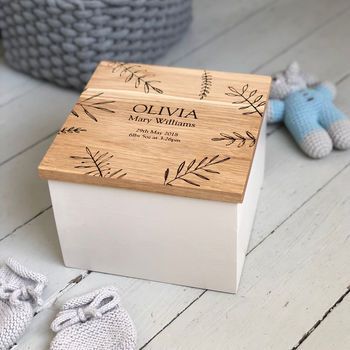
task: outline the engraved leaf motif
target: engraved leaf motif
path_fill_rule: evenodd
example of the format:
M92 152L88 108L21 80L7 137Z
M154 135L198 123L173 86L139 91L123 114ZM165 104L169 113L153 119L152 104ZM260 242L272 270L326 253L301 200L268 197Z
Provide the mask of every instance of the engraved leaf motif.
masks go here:
M176 174L172 179L169 179L170 170L167 168L164 175L164 185L168 186L172 186L172 183L178 180L181 180L186 183L195 186L200 187L199 183L193 180L193 176L201 180L209 181L210 179L209 177L203 174L203 172L207 172L209 174L220 174L218 170L208 169L212 166L226 161L230 159L230 157L226 157L219 159L220 155L214 155L209 161L207 156L204 157L195 165L197 161L194 159L185 167L186 161L181 162L177 169ZM192 176L192 178L189 177Z
M93 108L107 112L111 113L115 113L115 111L109 109L104 107L96 106L92 106Z
M222 137L220 138L212 138L212 141L222 141L226 139L227 138Z
M196 183L195 182L185 178L179 178L179 179L184 181L189 184L199 187L200 185Z
M115 113L115 111L109 108L108 108L104 106L116 102L113 100L101 101L93 102L93 100L103 95L103 92L101 92L88 97L80 101L75 105L79 107L81 107L77 109L75 107L71 112L75 117L79 117L86 116L96 122L98 121L94 113L97 110L109 113ZM83 112L83 113L79 111L80 109L81 108Z
M194 172L193 174L202 179L207 180L211 180L209 178L199 173Z
M249 147L250 147L254 146L256 142L255 136L248 130L245 132L246 136L240 134L240 133L234 131L233 130L232 135L224 133L220 133L221 137L215 137L211 139L211 140L215 142L222 141L227 141L226 147L227 146L233 145L236 141L240 141L236 144L238 148L244 147L243 146L247 143L245 142L249 141Z
M218 164L226 161L230 159L230 157L226 157L226 158L219 160L216 161L211 164Z
M74 126L67 128L68 127L64 127L58 131L58 134L73 134L73 133L77 134L82 132L86 132L87 130L87 129L79 127L75 127Z
M165 184L169 176L169 169L168 167L165 171L164 176L164 182Z
M130 76L129 74L125 80L125 82L129 82L133 77L133 74L130 74Z
M163 90L154 85L161 82L160 81L154 80L149 80L155 75L146 70L140 65L127 64L127 63L122 62L115 65L112 69L112 73L117 73L118 71L121 78L124 74L125 79L125 83L131 82L133 79L135 88L139 88L143 84L143 90L147 95L151 89L157 93L163 94Z
M159 88L155 87L151 88L158 93L161 94L163 94L163 91Z
M86 115L96 122L97 122L97 118L88 110L84 107L83 108L83 109Z
M199 95L200 100L202 100L206 98L209 94L210 93L212 84L213 78L211 74L205 70L204 70L201 76L201 85Z
M85 151L88 156L71 156L69 157L76 160L80 160L80 163L74 166L77 169L85 169L89 170L84 173L85 175L109 178L116 177L114 176L119 175L115 178L119 179L127 175L126 171L125 173L120 174L124 169L112 170L109 160L114 156L108 152L102 153L98 150L94 154L88 146L86 146Z
M250 131L246 131L246 133L250 139L254 140L255 142L255 137L254 136Z
M240 99L236 99L230 103L235 104L245 104L239 107L239 110L250 110L242 113L244 115L252 115L257 114L261 117L263 117L263 114L260 108L266 104L266 100L259 103L263 97L262 93L256 96L257 92L257 88L249 92L249 83L242 86L240 93L234 86L228 86L229 92L224 94L231 97L237 97Z
M197 168L201 166L208 158L209 157L204 157L199 163L197 167Z
M252 90L249 95L249 98L253 96L257 93L257 90Z
M255 98L254 103L255 103L259 101L260 101L263 96L264 95L259 95L259 96Z
M202 169L205 171L209 173L217 174L221 174L219 172L211 169Z
M225 95L230 96L231 96L235 97L240 96L237 92L237 94L231 93L225 93ZM238 103L242 103L240 102L235 102Z
M196 161L196 159L193 159L189 164L187 168L187 170L190 170L192 168Z
M211 159L210 158L209 163L211 163L216 160L219 156L220 155L216 155Z
M177 175L181 172L185 164L185 161L183 161L179 166L177 170Z

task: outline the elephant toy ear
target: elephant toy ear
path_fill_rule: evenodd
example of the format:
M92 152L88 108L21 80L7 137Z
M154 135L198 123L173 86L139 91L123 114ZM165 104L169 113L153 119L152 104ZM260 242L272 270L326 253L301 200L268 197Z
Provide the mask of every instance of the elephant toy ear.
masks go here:
M306 83L308 87L313 87L320 83L320 81L317 77L310 73L301 71L301 75L304 80Z
M299 76L300 72L300 67L298 63L299 62L294 61L288 66L285 72L287 78L292 78L298 76Z

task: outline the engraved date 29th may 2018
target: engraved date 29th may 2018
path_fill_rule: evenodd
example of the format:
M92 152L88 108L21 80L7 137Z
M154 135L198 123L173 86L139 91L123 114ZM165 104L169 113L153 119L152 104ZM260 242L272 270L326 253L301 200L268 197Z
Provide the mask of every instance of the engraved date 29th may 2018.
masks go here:
M133 132L129 133L129 137L132 137L137 139L156 140L163 142L174 142L178 143L181 142L178 132L168 131L160 131L155 129L139 128Z

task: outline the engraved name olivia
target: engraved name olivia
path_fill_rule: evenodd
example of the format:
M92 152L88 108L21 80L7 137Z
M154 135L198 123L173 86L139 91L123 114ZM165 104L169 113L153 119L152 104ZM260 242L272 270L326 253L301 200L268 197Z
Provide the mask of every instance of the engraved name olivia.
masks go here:
M129 121L133 121L140 122L148 124L154 122L158 124L162 124L179 126L188 127L195 127L195 123L190 122L186 121L180 121L174 118L193 119L193 120L197 119L197 115L195 109L191 109L189 110L184 108L178 107L159 106L143 104L137 104L133 106L133 114L130 114Z

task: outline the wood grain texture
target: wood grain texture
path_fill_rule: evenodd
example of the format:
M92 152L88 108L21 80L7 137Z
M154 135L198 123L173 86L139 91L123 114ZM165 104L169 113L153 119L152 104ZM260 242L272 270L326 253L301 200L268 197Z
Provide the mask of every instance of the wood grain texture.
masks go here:
M134 64L101 62L61 130L85 130L78 133L59 133L40 165L39 172L43 178L125 188L199 198L235 202L242 202L269 91L270 77Z
M244 272L238 294L234 296L210 292L205 294L145 348L148 349L232 349L233 343L235 349L291 349L303 335L323 314L346 289L350 279L350 270L349 257L350 241L348 237L350 226L348 213L350 209L350 193L344 190L344 184L350 176L350 167L348 167L321 190L300 210L281 226L277 230L265 243L253 251L247 258Z

